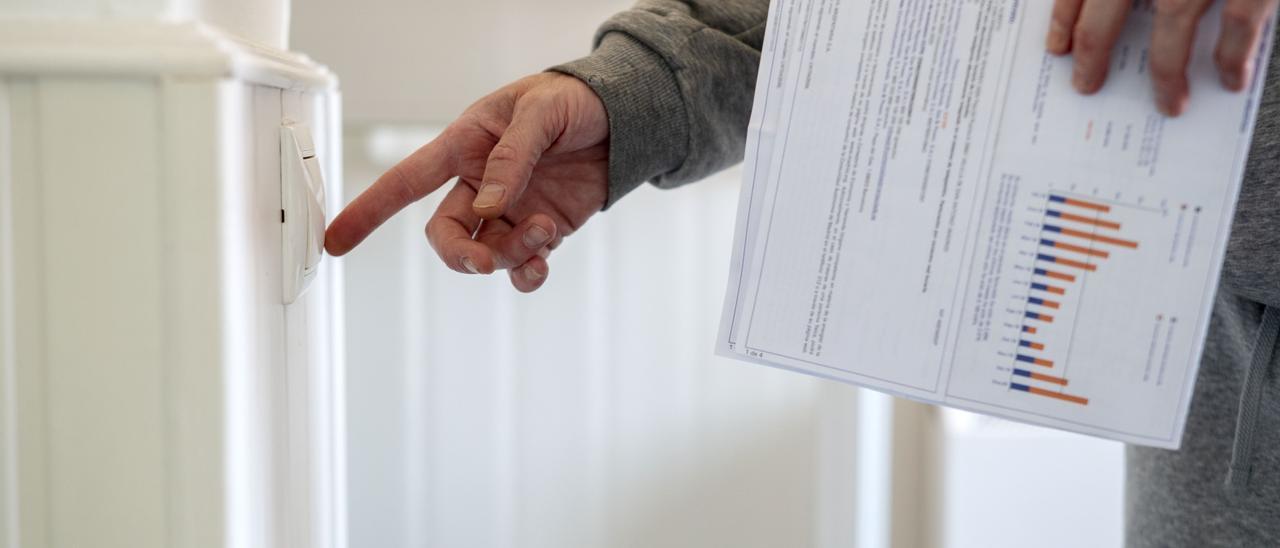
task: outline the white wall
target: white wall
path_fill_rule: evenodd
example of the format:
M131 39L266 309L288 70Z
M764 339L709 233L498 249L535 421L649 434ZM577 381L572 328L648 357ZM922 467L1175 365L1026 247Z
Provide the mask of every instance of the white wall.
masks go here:
M945 412L941 479L938 495L940 499L939 537L946 548L1018 548L1032 545L1040 548L1117 547L1123 544L1124 447L1121 443L1001 420L956 410Z
M610 15L631 5L631 0L495 0L473 1L441 0L294 0L292 47L324 62L342 76L347 119L356 122L448 122L475 100L513 79L588 54L594 29Z
M885 507L888 491L869 489L860 497L854 483L887 473L889 458L866 459L858 448L882 453L887 443L858 443L854 425L887 421L887 397L859 403L856 389L711 355L727 266L737 178L731 173L674 194L646 188L569 240L551 258L551 278L537 294L517 295L503 276L466 278L441 266L421 233L436 200L429 199L406 210L346 258L348 324L351 546L395 547L706 547L851 546L856 527L887 540L883 523L855 521L859 500L869 508ZM430 136L426 132L383 129L367 135L349 133L348 178L365 182ZM643 221L651 228L646 235L632 229ZM861 459L873 466L859 476Z
M216 26L232 34L281 50L288 49L289 6L291 0L0 0L0 18L15 18L45 20L64 20L105 22L157 20L170 21L199 21Z

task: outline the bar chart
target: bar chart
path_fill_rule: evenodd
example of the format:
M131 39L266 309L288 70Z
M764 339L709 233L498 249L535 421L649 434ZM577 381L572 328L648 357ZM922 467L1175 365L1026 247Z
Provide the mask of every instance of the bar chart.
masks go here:
M1112 205L1050 192L1046 197L1035 251L1032 257L1031 279L1027 285L1022 323L1017 327L1020 333L1007 387L1011 391L1077 405L1089 405L1089 397L1069 393L1071 384L1053 358L1058 349L1048 348L1043 340L1054 331L1071 330L1071 325L1054 324L1055 314L1060 314L1069 303L1063 299L1078 291L1081 276L1097 272L1115 252L1137 249L1139 242L1123 238L1123 224L1110 218ZM1071 339L1069 333L1057 340Z
M1189 197L1174 196L1152 187L1121 188L1108 172L1077 180L1009 173L1001 177L988 197L964 287L963 317L958 318L953 349L947 358L956 372L943 379L948 400L976 410L1016 413L1036 420L1050 418L1065 427L1123 437L1169 440L1178 426L1169 410L1183 405L1196 364L1197 329L1202 319L1196 312L1212 294L1210 267L1202 259L1215 235L1204 221L1206 206Z

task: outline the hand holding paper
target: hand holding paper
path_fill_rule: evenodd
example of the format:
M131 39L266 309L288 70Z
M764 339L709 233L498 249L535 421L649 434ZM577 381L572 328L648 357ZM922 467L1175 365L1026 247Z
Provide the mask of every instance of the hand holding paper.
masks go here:
M1181 23L1202 22L1180 36L1190 36L1185 90L1197 106L1172 119L1157 111L1152 79L1165 82L1151 43L1166 39L1172 19L1145 2L1117 19L1097 48L1076 39L1074 60L1046 53L1042 47L1055 7L1043 2L899 2L887 0L835 3L782 0L773 3L753 113L734 255L720 338L721 353L946 405L1147 445L1176 448L1180 441L1251 135L1260 85L1252 80L1245 94L1223 89L1215 62L1221 7ZM1075 37L1100 7L1102 2L1080 2ZM1084 98L1072 86L1082 80L1095 95ZM1259 66L1270 45L1257 50L1250 66Z
M1048 51L1059 55L1074 54L1073 84L1081 93L1092 94L1101 89L1110 69L1113 50L1123 31L1132 6L1130 2L1103 0L1055 0L1046 43ZM1165 2L1147 2L1154 14L1149 62L1159 110L1171 116L1177 116L1185 109L1189 98L1188 66L1202 18L1217 0L1186 0ZM1252 79L1256 67L1253 61L1263 40L1265 27L1276 11L1278 0L1227 0L1221 13L1221 31L1214 50L1214 57L1223 86L1234 91L1242 91Z

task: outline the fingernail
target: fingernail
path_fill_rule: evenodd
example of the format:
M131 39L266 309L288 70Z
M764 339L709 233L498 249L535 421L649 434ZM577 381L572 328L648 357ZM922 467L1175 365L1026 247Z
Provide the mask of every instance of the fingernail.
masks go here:
M524 276L530 281L538 281L543 279L544 275L533 267L531 266L527 266L523 268L524 272Z
M1156 102L1159 110L1168 117L1176 117L1179 113L1178 102L1173 94L1157 87L1156 94Z
M466 270L473 274L480 274L480 271L469 257L464 257L460 260L462 264Z
M1077 91L1081 93L1089 93L1092 89L1092 83L1086 74L1081 70L1077 69L1073 71L1072 82Z
M550 234L544 229L537 225L533 225L524 233L523 240L525 246L530 249L537 249L543 246L550 238Z
M1222 82L1227 89L1235 91L1243 88L1243 78L1238 72L1232 71L1226 71L1221 74Z
M496 183L485 183L481 187L477 196L472 205L477 208L489 208L496 207L502 199L505 191L505 187Z

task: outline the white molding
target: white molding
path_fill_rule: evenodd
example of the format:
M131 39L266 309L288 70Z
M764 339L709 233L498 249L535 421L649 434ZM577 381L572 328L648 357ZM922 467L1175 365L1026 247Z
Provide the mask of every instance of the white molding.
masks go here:
M8 83L0 78L0 547L19 547L17 458L16 391L15 308L13 287L14 265L13 253L12 140L12 133Z
M38 186L23 181L38 181L42 175L40 165L42 160L38 144L40 133L38 116L33 113L39 108L37 85L31 79L7 79L6 83L9 118L5 131L8 135L10 185L8 191L13 204L7 226L11 257L10 268L7 272L13 285L9 303L13 315L11 352L15 355L11 363L13 444L9 448L16 468L13 488L16 492L16 501L5 512L17 519L17 542L6 547L45 547L49 543L48 494L43 481L48 472L47 397L48 371L39 366L46 360L44 245L45 231L37 211L19 204L37 204L43 202L43 190Z
M298 53L278 50L237 37L210 25L189 22L177 23L158 21L89 21L0 18L0 73L38 75L159 76L227 78L254 84L293 90L336 89L337 79L327 68Z

